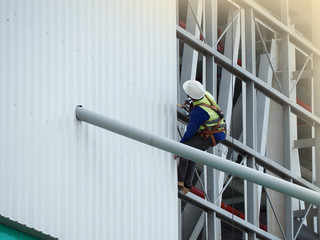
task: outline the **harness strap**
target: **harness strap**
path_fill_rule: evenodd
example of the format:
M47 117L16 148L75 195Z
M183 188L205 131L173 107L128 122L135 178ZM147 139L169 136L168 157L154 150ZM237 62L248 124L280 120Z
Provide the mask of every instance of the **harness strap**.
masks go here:
M219 130L218 129L221 125L222 120L223 118L223 114L221 110L216 107L212 101L208 98L206 94L205 95L205 96L210 103L212 105L210 105L203 103L198 104L209 108L210 108L219 114L220 119L217 125L213 126L210 130L206 125L202 125L206 128L200 132L200 136L204 139L206 140L209 136L211 139L214 147L217 143L216 140L214 136L214 133L220 133L225 131L225 126L223 126L223 128Z
M214 134L211 134L210 136L214 147L217 143L216 140L214 136Z
M205 93L204 97L206 97L208 101L209 101L211 105L205 104L206 103L201 103L198 105L204 106L210 108L216 112L216 114L217 112L220 118L224 118L223 111L222 113L221 109L217 108L215 105Z

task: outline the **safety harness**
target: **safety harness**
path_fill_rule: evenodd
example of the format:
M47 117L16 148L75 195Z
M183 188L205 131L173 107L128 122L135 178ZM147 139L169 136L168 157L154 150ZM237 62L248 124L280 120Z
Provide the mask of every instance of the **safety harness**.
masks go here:
M219 122L210 129L203 122L202 126L206 129L200 131L199 133L201 137L205 140L209 137L211 138L214 147L217 143L217 142L214 136L214 133L217 133L226 132L226 125L221 123L224 116L223 112L218 108L215 105L205 93L204 97L210 102L210 105L203 103L199 103L198 106L204 106L213 110L218 114L220 118Z

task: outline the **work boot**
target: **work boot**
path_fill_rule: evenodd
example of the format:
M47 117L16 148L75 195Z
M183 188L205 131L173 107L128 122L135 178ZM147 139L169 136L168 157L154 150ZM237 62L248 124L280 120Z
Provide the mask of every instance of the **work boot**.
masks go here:
M181 188L180 188L183 193L186 194L189 192L189 188L188 188L184 186Z
M178 181L178 186L179 190L180 190L185 194L187 194L189 192L189 188L188 188L184 186L184 182L182 182Z
M182 182L178 181L178 185L179 189L180 187L184 187L184 182Z

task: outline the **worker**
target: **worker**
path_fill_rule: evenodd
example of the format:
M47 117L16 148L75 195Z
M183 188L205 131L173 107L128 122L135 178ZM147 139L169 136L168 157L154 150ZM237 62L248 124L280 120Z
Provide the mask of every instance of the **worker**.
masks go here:
M192 102L189 112L189 120L186 131L183 136L180 142L187 145L204 151L220 142L224 140L226 136L225 127L225 121L224 116L221 110L210 93L204 89L203 85L198 80L188 80L183 85L184 90ZM178 169L178 188L186 195L192 186L194 174L196 169L196 163L190 160L180 157ZM181 107L185 107L185 105L177 105Z

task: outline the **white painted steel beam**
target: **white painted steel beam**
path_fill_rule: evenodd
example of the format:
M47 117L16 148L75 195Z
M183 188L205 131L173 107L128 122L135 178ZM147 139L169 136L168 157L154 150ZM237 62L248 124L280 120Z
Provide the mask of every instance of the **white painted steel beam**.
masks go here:
M253 82L247 82L246 85L245 95L246 117L246 143L251 149L256 150L257 148L256 142L257 134L256 136L257 131L256 114L256 90ZM245 67L247 71L256 76L256 58L255 41L256 43L255 35L254 18L252 9L245 7L245 36L246 40L245 44L246 56L246 65ZM258 226L259 222L258 218L257 199L257 189L254 183L250 181L246 181L246 186L245 212L247 221L256 226ZM255 158L252 156L248 156L246 162L247 166L253 169L255 168ZM248 235L248 240L256 240L256 233L249 230Z
M238 177L258 184L301 200L320 206L320 193L300 186L284 180L246 167L219 157L185 145L170 139L152 134L146 131L128 125L106 116L101 115L89 110L84 109L80 106L77 106L75 111L77 119L102 128L138 141L146 144L183 157L194 161L198 163L206 165L231 174Z
M240 10L230 6L228 12L228 21L229 29L225 33L224 55L229 59L232 59L232 63L235 65L237 64L240 42ZM221 79L219 89L220 94L217 102L225 114L225 118L226 124L232 128L232 113L235 84L236 77L230 72L223 68L221 74ZM225 176L225 173L223 172L216 171L215 187L219 192L222 190ZM225 159L229 150L226 146L222 146L219 156ZM216 229L215 235L217 240L219 237L221 228ZM220 204L222 198L218 198L218 204Z
M313 77L313 70L311 69L305 69L307 70L296 71L292 72L292 75L293 79L297 79L295 80L302 79L309 79Z
M205 28L205 35L208 46L213 46L217 39L218 13L218 0L205 0L204 10ZM213 56L206 56L206 64L205 68L206 72L205 76L206 88L208 91L212 93L214 98L217 99L217 66L214 60ZM219 192L217 187L215 187L215 181L218 171L210 167L206 167L206 183L208 197L211 202L215 199ZM216 235L219 231L221 225L216 216L216 212L208 212L207 214L205 226L207 230L206 235L207 239L215 239ZM211 152L214 150L210 149L209 151Z
M218 101L219 107L223 110L225 114L225 118L227 126L230 126L232 114L233 97L235 81L236 77L230 72L223 68L222 70L220 88L220 92ZM233 22L232 27L226 34L224 56L228 58L228 59L232 59L232 64L235 65L237 64L238 55L240 43L240 15L236 13L231 9L229 9L228 18L228 23ZM234 20L234 14L237 14L237 16Z
M297 218L303 218L305 215L307 211L307 209L303 209L301 210L295 210L294 213L294 217ZM309 212L308 217L313 217L317 215L317 210L316 208L312 208Z
M292 171L293 169L294 156L291 148L292 144L291 140L293 136L291 130L291 125L293 124L291 116L291 107L285 104L282 108L282 124L279 125L282 126L283 151L283 161L284 165L288 170ZM290 62L292 55L290 52L290 39L289 34L285 33L281 35L281 53L282 73L282 77L283 93L290 99L290 71L292 70L290 67ZM287 239L293 239L294 235L293 214L293 210L294 204L293 200L291 196L286 195L284 203L285 219L285 231ZM282 0L281 3L281 15L282 23L283 21L287 26L289 22L289 7L288 0ZM275 210L277 211L281 211L283 207L280 207Z
M252 8L254 12L255 17L257 17L268 25L271 25L271 27L281 33L285 33L289 35L290 39L291 42L296 45L300 48L307 52L312 52L317 55L320 56L320 51L318 47L317 47L310 41L304 37L295 32L295 30L287 26L279 20L267 12L262 6L257 3L257 1L249 0L232 0L234 1L241 6L246 5Z
M197 70L198 60L198 52L188 45L184 45L182 59L181 68L180 97L181 95L180 102L182 102L188 98L182 87L183 83L190 79L195 79ZM195 37L199 39L200 35L200 30L197 24L197 22L201 21L202 17L202 1L198 1L192 0L194 1L189 2L187 10L186 31L192 33Z
M320 126L316 125L314 129L315 144L314 151L314 157L315 161L313 167L313 172L315 172L315 174L316 186L320 187L320 161L319 163L320 155ZM314 79L313 84L314 82L313 90L312 94L314 94L314 98L312 103L313 107L312 108L315 114L320 114L320 96L319 92L320 86L320 68L318 67L313 67L314 71ZM315 44L320 48L320 38L318 24L320 20L320 17L318 13L318 9L314 8L312 10L312 29L316 30L312 32L312 39ZM317 230L319 234L320 232L320 209L318 206L317 217ZM313 66L320 66L320 56L315 56L313 60Z
M306 139L294 140L294 148L309 148L315 146L315 138L310 138Z
M205 217L205 212L202 212L202 213L198 219L198 220L193 230L191 235L190 235L189 239L198 239L199 234L200 234L202 229L203 229Z
M273 173L283 178L291 179L293 182L297 184L315 191L320 192L320 188L307 181L299 176L296 175L271 159L267 157L262 155L258 152L250 148L238 140L231 137L231 136L227 135L226 140L221 143L222 144L234 149L236 151L244 155L254 156L256 160L257 163ZM184 123L187 124L187 120L185 116L178 112L178 120Z
M312 124L316 124L320 125L320 118L314 114L303 108L275 89L269 86L264 82L260 79L236 64L232 64L232 61L223 55L218 52L218 51L199 40L183 29L178 26L176 28L177 38L190 45L195 49L201 52L205 55L209 55L214 56L215 62L236 76L243 81L248 82L254 82L255 88L263 93L268 97L281 104L290 106L292 113L297 115L304 120Z
M189 193L185 195L180 192L179 193L179 198L180 198L208 212L215 212L219 218L225 221L246 232L255 232L257 236L260 239L270 239L275 240L280 239L275 236L261 229L257 226L251 224L237 216L236 216L231 213L230 213L216 205L209 202L193 194Z

